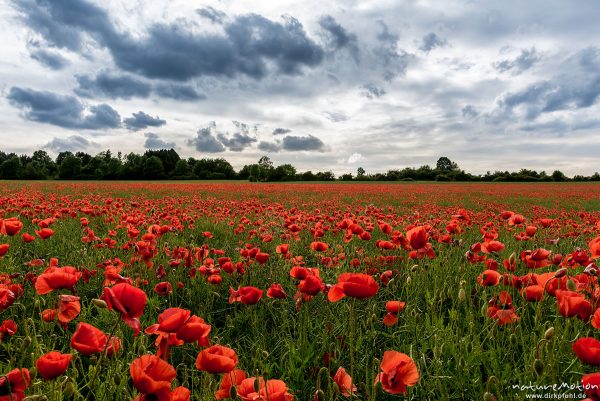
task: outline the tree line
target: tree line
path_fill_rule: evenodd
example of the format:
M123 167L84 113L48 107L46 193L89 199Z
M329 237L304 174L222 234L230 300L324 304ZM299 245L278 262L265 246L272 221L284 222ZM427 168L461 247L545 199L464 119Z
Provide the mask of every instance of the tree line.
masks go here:
M256 163L244 166L237 172L229 162L222 158L181 158L173 148L172 149L148 150L143 154L130 153L123 156L119 151L115 156L109 149L94 156L84 152L62 151L53 160L45 150L37 150L31 155L20 155L0 151L0 179L11 180L45 180L50 179L73 180L162 180L166 179L179 180L247 180L255 182L294 181L413 181L523 181L600 181L600 175L596 173L590 176L577 175L569 178L558 169L550 174L533 170L523 169L517 172L502 171L488 172L483 175L475 175L467 173L447 157L439 157L434 168L428 165L389 170L385 173L368 174L361 166L357 169L356 174L348 173L336 177L331 171L317 172L308 171L300 172L291 164L274 165L268 156L264 156Z

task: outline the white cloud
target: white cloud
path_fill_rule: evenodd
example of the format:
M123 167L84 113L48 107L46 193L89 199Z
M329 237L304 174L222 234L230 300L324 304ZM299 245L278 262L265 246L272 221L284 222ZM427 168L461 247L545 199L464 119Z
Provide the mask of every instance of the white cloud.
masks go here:
M84 0L107 15L81 36L81 47L70 41L72 51L57 47L25 21L15 4L30 12L42 1L18 0L0 3L0 33L3 39L3 59L0 63L0 112L3 117L3 151L30 152L47 144L75 146L89 139L93 150L110 147L114 150L143 152L149 138L153 146L177 144L181 156L206 157L205 150L229 160L236 168L257 160L266 151L272 151L274 163L293 163L300 170L332 170L337 174L350 171L359 163L370 172L433 163L444 154L468 171L479 173L494 169L531 168L550 171L559 168L568 174L590 174L598 167L589 160L600 150L598 116L600 105L593 89L598 82L572 76L571 71L586 71L586 61L594 66L600 32L600 8L595 0L585 0L572 4L558 0L506 1L499 7L493 3L458 0L443 2L403 2L379 0L366 3L349 0L296 2L291 0L230 2L208 0L201 5L219 17L212 21L196 12L200 5L184 0L157 0L144 5L123 0ZM249 13L259 14L271 33L288 23L296 36L324 49L322 60L316 55L297 70L293 55L286 55L285 49L269 49L288 58L264 58L266 65L252 64L252 55L232 54L247 64L235 64L230 75L178 71L189 80L169 81L156 76L177 74L128 64L132 59L117 53L120 47L101 33L129 35L128 49L143 52L144 39L176 23L179 34L196 38L224 35L228 24ZM125 118L141 111L169 123L152 128L152 138L130 133L125 126L81 133L72 124L52 125L38 113L35 122L6 98L14 86L63 96L75 96L85 110L104 102ZM525 102L515 106L513 115L498 112L509 94L525 94L535 83L558 81L565 100L553 99L553 111L527 114ZM137 85L128 92L110 92L111 83L124 75ZM66 61L53 69L39 59L42 54ZM242 121L257 130L239 134L230 121ZM526 152L536 143L543 149L543 155ZM81 97L81 77L88 77L85 97ZM215 121L219 132L205 129L207 121ZM310 151L296 151L310 139ZM83 29L80 20L71 34ZM582 98L581 87L589 90Z

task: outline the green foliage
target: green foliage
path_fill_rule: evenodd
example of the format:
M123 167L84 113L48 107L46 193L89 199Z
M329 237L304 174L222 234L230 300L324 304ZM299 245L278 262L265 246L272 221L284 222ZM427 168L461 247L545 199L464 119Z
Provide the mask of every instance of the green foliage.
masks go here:
M130 153L122 157L120 151L116 158L109 149L93 156L84 152L73 153L69 151L60 152L54 161L44 150L36 150L32 156L0 153L0 179L34 179L38 180L51 179L130 180L143 179L149 180L170 179L231 180L236 179L257 182L318 181L331 181L337 179L331 171L314 172L312 171L298 172L294 165L287 163L276 166L268 156L262 156L257 163L245 165L237 172L229 162L223 158L181 159L174 149L162 149L158 150L148 150L143 154ZM499 171L482 175L472 175L460 169L457 164L446 157L439 157L434 168L428 165L398 169L391 169L384 173L367 174L364 168L358 167L356 177L348 173L338 176L339 181L409 181L413 180L426 181L493 181L497 182L600 181L600 176L597 172L591 176L576 175L571 179L558 170L549 175L544 171L539 172L523 168L517 172ZM73 165L73 157L80 160L79 168ZM61 169L64 161L70 157L69 162ZM163 166L161 170L157 158Z
M59 167L59 178L64 179L74 179L79 178L81 171L82 166L82 162L80 158L74 155L70 154L63 159Z

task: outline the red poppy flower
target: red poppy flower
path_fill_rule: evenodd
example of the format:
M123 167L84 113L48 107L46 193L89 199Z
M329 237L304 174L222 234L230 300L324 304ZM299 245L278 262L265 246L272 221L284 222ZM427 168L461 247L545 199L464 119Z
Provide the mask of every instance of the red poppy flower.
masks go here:
M219 345L215 345L205 349L200 352L196 360L196 366L198 370L205 371L213 374L228 373L232 371L236 366L238 362L238 358L236 353L233 349Z
M328 293L328 298L330 302L335 302L346 296L362 299L371 297L375 295L379 288L379 286L373 278L372 276L360 273L343 273L338 276L338 283L331 288Z
M600 397L600 373L593 373L582 376L582 386L584 391L588 396L592 397L592 400L598 400Z
M28 233L24 233L22 236L22 238L25 243L29 243L34 241L35 239L36 238L32 235Z
M151 397L146 398L157 400L163 399L170 400L170 389L172 380L176 377L176 371L169 363L154 355L143 355L133 361L130 365L130 373L134 386L139 392Z
M0 222L0 232L1 234L5 234L9 236L13 236L19 233L23 226L23 223L18 220L18 219L13 217L13 218L6 219Z
M591 258L597 259L596 258L600 257L600 237L596 237L589 242L589 247L591 254Z
M385 351L380 367L381 372L376 377L375 383L381 383L383 390L391 394L406 394L408 387L413 386L418 382L419 374L416 364L408 355L395 351Z
M155 293L162 296L166 296L172 293L172 287L170 283L168 282L161 282L155 285L154 289Z
M565 290L556 290L555 294L561 315L565 317L572 317L577 316L583 320L587 321L592 312L592 308L590 302L586 300L585 295L577 292Z
M426 247L428 243L429 237L428 231L429 227L427 226L418 226L413 228L408 231L406 237L408 240L412 249L417 250L422 249Z
M73 287L81 277L82 273L78 271L75 267L67 266L61 267L51 266L44 271L36 280L35 285L36 292L41 295L52 292L53 290L62 289L72 289Z
M68 368L72 357L72 354L63 354L56 351L52 351L43 355L36 360L36 367L39 374L46 380L50 380L64 374Z
M252 286L247 286L245 287L239 287L237 291L230 287L230 292L229 303L231 304L236 302L240 302L245 305L253 305L257 303L261 298L264 291Z
M520 291L526 300L531 302L534 301L540 301L543 299L544 293L544 289L545 288L540 285L532 285L524 288Z
M6 374L0 376L0 401L22 401L25 397L24 391L29 387L31 380L29 370L26 368L20 369L16 368Z
M576 341L572 344L572 348L578 359L580 359L583 363L596 366L600 366L600 341L590 337L581 338Z
M193 315L178 329L177 334L178 338L188 343L197 341L199 346L209 346L209 335L211 331L212 327L208 324L201 318L197 316Z
M386 309L389 313L393 313L397 314L402 311L404 310L406 304L405 302L397 301L387 301L386 304Z
M289 244L281 244L276 247L276 253L281 253L279 254L286 255L289 251Z
M10 320L4 320L0 326L0 344L7 333L10 337L11 336L15 335L18 329L17 325L13 320L9 319Z
M267 291L267 297L272 298L274 298L283 299L287 297L287 295L280 284L276 283L273 283Z
M311 243L311 249L314 251L320 252L324 252L328 250L329 248L328 244L321 242L316 241Z
M521 254L521 258L526 264L528 268L532 269L536 269L545 267L549 265L550 263L549 257L551 253L551 251L541 248L532 251L531 250L523 251Z
M383 323L387 326L391 326L397 323L398 319L398 313L404 310L406 303L399 301L387 301L386 304L386 308L387 312L388 312L384 318Z
M190 317L191 313L189 310L178 308L168 308L159 315L158 318L159 325L157 330L168 333L172 333L177 332L180 328Z
M68 295L60 295L59 298L58 314L58 318L59 322L63 323L67 323L71 321L77 317L81 311L80 298L76 296Z
M103 351L106 345L107 339L107 335L99 329L87 323L80 322L77 327L71 339L71 347L78 351L84 355L92 355ZM107 349L107 355L111 355L117 352L120 346L120 342L118 338L112 337Z
M245 372L239 369L235 369L227 374L223 375L219 388L215 394L215 400L221 400L231 398L231 387L238 387L246 377Z
M591 322L592 326L597 329L600 329L600 308L598 308L594 313Z
M293 396L288 391L287 385L281 380L272 379L265 382L263 377L258 378L258 392L255 387L256 377L253 377L243 380L237 388L237 393L241 400L246 401L264 400L275 401L293 401Z
M263 264L267 262L269 258L269 254L262 252L258 252L255 256L256 261L260 264Z
M169 401L190 401L190 398L191 394L190 390L185 387L181 386L180 386L176 388L171 392Z
M57 311L56 309L45 309L45 310L41 312L41 316L44 321L49 323L54 321L56 317Z
M115 310L120 313L123 321L134 330L134 335L138 335L140 330L140 323L138 318L143 314L147 301L146 293L142 290L127 283L121 283L111 287L105 287L102 299L107 303L109 310Z
M357 388L353 383L351 376L347 373L343 367L339 367L335 374L333 378L334 381L338 386L343 396L350 397L351 394L356 394Z
M501 276L501 274L496 271L492 270L485 270L482 274L478 276L477 280L480 285L483 286L495 286L499 284Z
M0 244L0 257L2 257L6 255L7 254L10 247L10 245L8 244Z
M489 241L485 241L481 244L481 248L482 252L487 253L498 253L504 250L505 246L502 242L493 240Z
M309 274L303 279L298 283L297 290L304 294L309 295L316 295L321 291L323 287L323 283L321 278L317 275Z
M514 309L510 308L511 309L500 309L495 312L491 317L496 320L498 325L501 326L512 323L516 322L521 318L515 313Z
M35 232L41 239L45 240L52 236L55 233L54 230L53 230L49 228L43 228L39 230L35 230Z

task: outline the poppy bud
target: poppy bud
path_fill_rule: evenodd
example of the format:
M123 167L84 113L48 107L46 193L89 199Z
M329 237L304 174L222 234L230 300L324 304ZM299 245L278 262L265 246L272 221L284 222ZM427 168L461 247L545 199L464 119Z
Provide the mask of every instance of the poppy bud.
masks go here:
M36 299L34 303L34 307L35 309L39 309L40 307L40 300L38 299Z
M413 272L417 271L417 270L419 267L420 266L416 264L412 266L410 270L410 272Z
M577 288L575 282L571 280L568 280L567 282L567 286L568 290L572 291L576 291Z
M70 380L69 380L64 384L63 391L63 395L67 398L71 397L75 392L75 387L72 381Z
M32 340L31 341L31 337L27 336L22 340L21 348L20 352L23 353L24 353L31 344Z
M262 353L265 358L268 358L269 356L269 352L265 350L263 350Z
M560 278L566 276L568 272L568 269L566 268L562 268L558 270L557 270L554 275L555 278Z
M321 389L317 389L319 390L316 390L313 397L313 401L324 401L325 394L324 393Z
M382 384L381 381L378 381L375 385L375 394L378 394L382 392L383 390Z
M534 370L538 377L539 377L543 374L544 368L544 363L539 359L535 359L534 362L533 366Z
M119 374L115 374L113 377L114 383L118 386L121 382L121 375Z
M232 385L230 389L230 397L232 400L236 400L237 398L237 391L236 386Z
M254 381L254 388L257 394L258 393L260 392L260 383L258 373Z
M410 284L412 280L410 276L409 275L406 279L406 284Z
M591 276L596 276L598 275L598 271L597 270L594 266L593 264L590 264L585 268L584 273Z
M544 337L546 341L550 341L554 336L555 335L555 331L554 327L551 327L547 329L544 334Z
M465 292L463 288L460 288L459 292L458 293L458 300L462 302L464 302L466 300L466 296Z
M483 396L483 400L486 401L495 401L497 400L495 396L491 393L489 392L485 392Z
M107 304L104 300L98 299L93 299L92 301L95 306L100 309L106 309L108 308Z
M34 366L30 368L29 369L30 378L33 380L37 377L37 368ZM33 353L32 352L31 356L34 361L35 359L35 354Z

